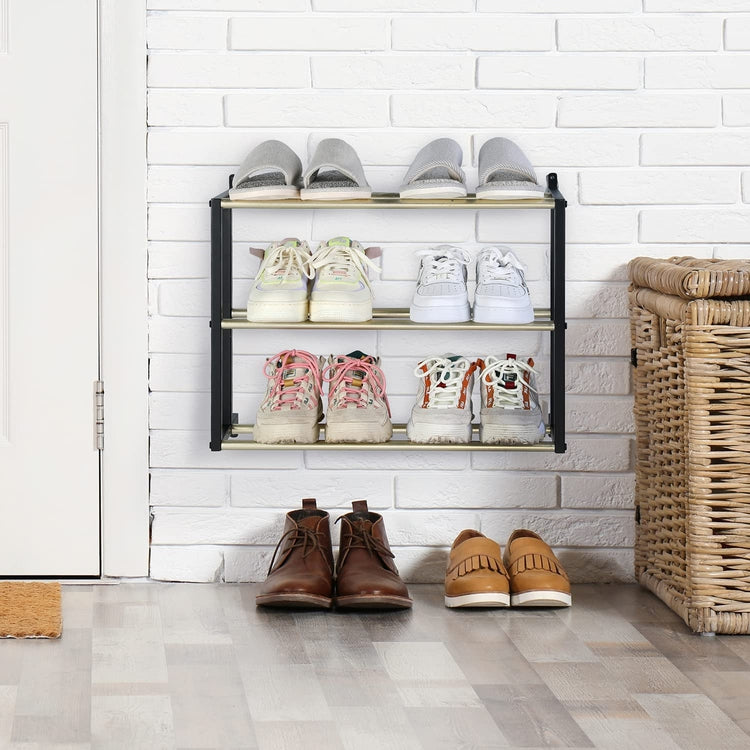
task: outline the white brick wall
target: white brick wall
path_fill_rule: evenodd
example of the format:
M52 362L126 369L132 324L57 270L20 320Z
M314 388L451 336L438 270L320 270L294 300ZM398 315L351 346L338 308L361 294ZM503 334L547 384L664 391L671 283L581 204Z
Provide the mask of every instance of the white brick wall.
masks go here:
M634 255L747 257L750 233L750 0L308 0L148 0L150 249L152 576L173 581L256 580L263 578L286 511L311 494L336 515L360 495L384 513L399 565L409 581L441 580L447 547L461 527L475 526L503 541L515 526L536 527L555 545L575 580L619 581L631 577L633 522L632 428L625 265ZM357 149L375 188L394 189L418 149L433 137L451 136L462 145L471 187L476 179L476 152L489 137L506 134L524 147L540 174L556 170L569 203L568 232L569 357L567 362L569 445L568 455L480 453L208 452L208 198L225 188L228 175L252 146L270 137L286 141L306 162L321 137L343 136ZM547 223L527 213L470 214L283 213L261 211L235 216L235 296L241 306L256 267L246 248L294 234L316 241L342 232L384 246L383 273L376 286L381 304L407 305L416 266L412 250L436 242L456 242L475 250L486 242L510 242L528 262L535 295L545 302ZM249 422L265 383L260 372L264 356L289 345L326 353L357 348L382 354L397 419L408 414L415 386L410 372L416 356L459 347L480 355L488 346L537 355L547 385L548 340L542 335L512 334L493 345L483 333L457 340L449 334L315 332L302 340L291 331L235 335L236 406Z

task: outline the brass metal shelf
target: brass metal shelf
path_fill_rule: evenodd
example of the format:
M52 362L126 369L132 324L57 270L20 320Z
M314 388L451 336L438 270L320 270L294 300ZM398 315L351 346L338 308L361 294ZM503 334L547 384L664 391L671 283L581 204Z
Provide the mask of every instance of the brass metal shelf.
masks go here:
M230 436L253 434L254 424L235 424L228 430L221 442L221 449L226 450L367 450L387 451L397 450L438 451L513 451L540 452L554 452L555 447L553 442L547 441L531 445L492 445L480 443L478 439L478 425L473 425L473 433L472 442L465 444L430 444L414 443L403 438L406 432L406 424L393 424L393 431L397 438L385 443L326 443L324 439L325 425L321 425L321 439L315 443L305 444L265 444Z
M547 194L541 198L502 201L477 199L475 194L469 194L465 198L449 199L402 199L395 193L373 193L371 199L343 200L302 200L298 199L276 200L232 200L228 198L221 198L221 208L226 209L260 208L275 209L374 209L382 208L417 209L482 209L486 208L497 209L533 209L552 210L555 205L554 198Z
M550 319L550 309L535 309L535 321L524 324L497 324L469 322L444 324L426 323L417 323L410 320L408 309L403 308L387 309L373 309L373 318L369 321L349 323L345 322L315 322L311 321L293 322L251 322L246 319L246 310L234 307L231 319L221 319L221 329L351 329L386 330L445 330L488 331L553 331L556 325Z

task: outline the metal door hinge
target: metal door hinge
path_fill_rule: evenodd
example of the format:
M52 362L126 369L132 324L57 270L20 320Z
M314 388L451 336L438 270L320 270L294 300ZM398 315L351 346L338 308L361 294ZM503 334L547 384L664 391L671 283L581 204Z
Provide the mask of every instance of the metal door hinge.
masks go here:
M99 451L103 450L104 446L104 382L97 379L94 383L94 448Z

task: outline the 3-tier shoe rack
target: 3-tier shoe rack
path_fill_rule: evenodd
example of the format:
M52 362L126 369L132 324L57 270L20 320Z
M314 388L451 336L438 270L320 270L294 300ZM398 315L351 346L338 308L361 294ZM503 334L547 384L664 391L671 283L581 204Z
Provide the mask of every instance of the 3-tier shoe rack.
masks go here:
M211 400L210 445L212 451L227 450L276 449L419 450L508 451L565 452L565 210L567 203L558 188L557 174L551 172L547 177L547 192L539 199L508 201L477 200L473 194L461 199L402 200L396 194L374 193L371 199L338 201L259 200L229 200L228 190L209 201L211 213ZM232 357L234 332L239 329L296 329L300 330L327 329L382 331L403 330L490 331L548 331L550 335L549 379L550 385L550 409L547 424L547 437L536 445L486 445L479 442L476 424L470 444L457 445L412 443L406 439L404 424L393 424L394 437L389 442L380 444L358 443L329 444L322 439L312 444L262 444L252 441L253 425L239 422L238 414L233 412ZM409 319L409 309L374 309L371 321L352 323L313 322L249 322L246 318L246 309L232 309L232 212L241 209L309 210L313 209L382 210L550 210L550 308L535 309L535 320L527 324L488 324L472 322L445 324L414 323ZM506 351L499 341L498 352Z

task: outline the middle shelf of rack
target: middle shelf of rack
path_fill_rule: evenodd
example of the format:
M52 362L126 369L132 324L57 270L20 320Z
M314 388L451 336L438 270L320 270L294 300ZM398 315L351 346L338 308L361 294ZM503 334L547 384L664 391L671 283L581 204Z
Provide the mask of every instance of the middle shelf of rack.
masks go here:
M535 320L529 323L509 324L480 323L472 321L442 324L413 322L409 317L409 310L404 308L374 308L372 320L360 322L316 322L312 321L290 322L252 322L247 320L245 309L233 309L231 318L221 319L221 329L350 329L389 330L460 330L483 331L551 331L555 329L555 324L550 317L550 309L544 308L535 309Z

